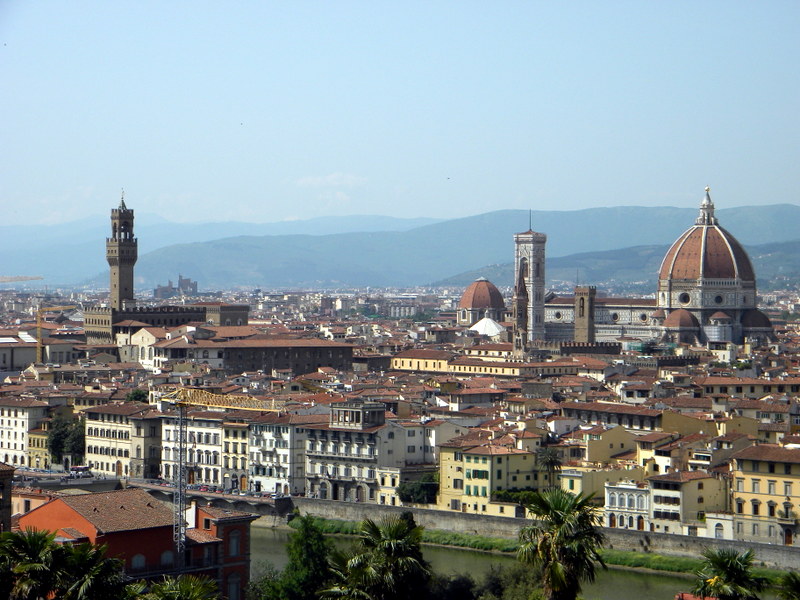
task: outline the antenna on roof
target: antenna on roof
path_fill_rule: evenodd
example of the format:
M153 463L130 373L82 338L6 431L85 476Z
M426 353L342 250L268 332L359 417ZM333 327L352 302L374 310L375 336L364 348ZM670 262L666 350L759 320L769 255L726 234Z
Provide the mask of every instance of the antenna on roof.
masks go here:
M533 210L529 209L529 230L532 230L532 211Z

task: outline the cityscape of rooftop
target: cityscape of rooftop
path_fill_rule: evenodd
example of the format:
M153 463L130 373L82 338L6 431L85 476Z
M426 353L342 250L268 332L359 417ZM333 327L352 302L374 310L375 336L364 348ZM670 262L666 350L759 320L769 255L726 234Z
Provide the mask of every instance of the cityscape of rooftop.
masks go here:
M0 268L0 596L56 598L287 600L346 597L367 600L612 600L634 598L750 600L800 597L800 249L795 108L799 80L786 74L799 50L796 3L551 4L319 4L144 3L70 5L5 4L0 8L1 60L7 76L0 103L10 117L4 128Z

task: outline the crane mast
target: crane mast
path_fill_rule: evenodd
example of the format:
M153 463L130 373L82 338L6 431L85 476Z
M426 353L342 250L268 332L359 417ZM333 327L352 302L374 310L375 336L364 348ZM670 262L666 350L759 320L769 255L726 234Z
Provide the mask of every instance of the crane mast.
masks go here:
M275 412L284 409L285 402L272 399L268 400L245 395L229 395L215 394L206 390L196 388L180 387L164 395L161 399L174 405L177 413L177 439L178 455L173 476L173 537L176 554L176 562L180 570L186 566L186 541L187 523L186 519L188 472L188 427L187 408L194 406L223 411L228 410L245 410L263 412Z

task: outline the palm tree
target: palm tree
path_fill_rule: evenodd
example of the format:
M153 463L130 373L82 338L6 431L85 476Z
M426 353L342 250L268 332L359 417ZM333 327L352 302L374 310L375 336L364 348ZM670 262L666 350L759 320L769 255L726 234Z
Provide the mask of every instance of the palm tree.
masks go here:
M541 570L541 579L545 597L549 600L574 600L580 593L583 581L592 582L595 578L597 565L607 568L599 553L605 539L599 527L600 517L599 509L591 503L592 495L573 494L560 488L555 488L547 491L534 493L526 507L536 521L533 525L523 528L519 535L518 559Z
M220 596L216 582L204 576L186 575L181 575L177 577L166 577L160 582L152 585L148 594L143 597L149 600L218 600Z
M401 598L411 598L419 594L430 576L430 570L422 555L420 546L422 529L410 519L402 517L386 517L378 524L369 519L360 524L358 534L360 539L354 553L348 557L335 553L330 567L335 584L322 592L324 598L345 598L369 600L397 600Z
M752 573L754 554L752 550L740 553L735 550L720 548L707 548L703 553L704 561L700 569L695 573L697 580L691 592L702 597L715 597L721 600L758 600L758 594L766 587L766 578L756 576Z
M107 546L95 546L91 544L81 544L71 547L67 557L67 570L65 574L63 585L64 591L63 600L116 600L123 596L126 584L122 561L116 558L110 558L106 556Z
M785 573L779 578L777 589L777 595L782 600L800 600L800 573L793 571Z
M55 543L55 534L33 529L27 529L21 532L7 532L0 535L0 561L4 566L3 570L10 574L8 597L13 600L20 599L31 600L48 598L60 592L66 571L69 549Z
M330 600L374 600L372 596L365 591L366 586L362 569L353 568L348 564L353 555L334 549L329 556L331 585L320 592L321 599Z
M562 465L561 457L559 453L555 448L549 447L540 447L536 453L536 462L537 466L548 474L548 482L547 489L558 488L556 474L560 473Z

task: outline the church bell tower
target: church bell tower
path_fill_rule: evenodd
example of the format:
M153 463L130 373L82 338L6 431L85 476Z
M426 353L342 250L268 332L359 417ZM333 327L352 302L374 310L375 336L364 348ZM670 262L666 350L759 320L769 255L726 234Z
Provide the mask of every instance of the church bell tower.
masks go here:
M134 211L126 207L123 192L119 207L111 210L111 237L106 239L106 256L110 269L110 300L111 308L115 310L121 310L132 307L134 303L134 268L138 255L138 242L134 235Z
M513 299L514 325L514 352L517 357L528 351L534 341L545 339L544 307L545 285L545 250L547 235L530 230L514 235L515 249L515 286Z

